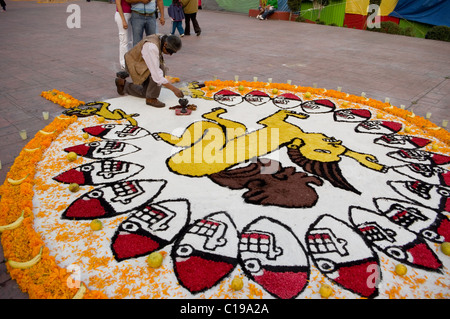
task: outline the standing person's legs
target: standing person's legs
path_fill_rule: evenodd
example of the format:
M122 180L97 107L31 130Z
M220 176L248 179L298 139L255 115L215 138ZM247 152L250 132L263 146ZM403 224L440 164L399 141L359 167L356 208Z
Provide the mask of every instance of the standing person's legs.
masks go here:
M184 35L184 30L182 26L182 21L177 21L176 24L178 31L181 37L182 36Z
M129 23L128 29L124 29L123 26L122 20L119 13L117 11L115 14L115 20L117 24L119 33L119 60L121 68L123 71L125 68L125 62L124 57L125 53L129 51L132 47L132 28L130 24ZM130 13L124 13L124 16L128 24L130 19L131 15Z
M193 13L191 16L192 23L193 25L194 31L197 35L198 37L201 33L201 29L199 25L196 17L197 15L197 13Z
M145 21L144 28L146 36L148 36L156 33L157 28L156 27L156 16L154 15L150 16L145 16Z
M185 35L190 35L190 26L191 14L185 14Z
M132 30L133 42L133 47L142 40L145 24L145 17L135 12L132 12L131 17Z

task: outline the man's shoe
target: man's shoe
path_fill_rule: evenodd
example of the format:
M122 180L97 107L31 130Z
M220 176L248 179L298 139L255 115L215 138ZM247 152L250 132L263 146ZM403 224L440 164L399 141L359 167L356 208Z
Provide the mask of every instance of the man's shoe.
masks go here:
M124 79L120 78L116 78L115 81L116 86L117 90L117 93L120 95L124 95L124 89L125 83L126 81Z
M200 31L196 33L198 35L196 36L200 36L201 32L202 31Z
M164 103L159 101L158 99L154 98L147 98L146 100L146 104L154 107L159 108L165 107L165 105Z
M116 77L123 79L126 79L129 75L129 73L128 72L121 70L123 71L119 71L116 73Z

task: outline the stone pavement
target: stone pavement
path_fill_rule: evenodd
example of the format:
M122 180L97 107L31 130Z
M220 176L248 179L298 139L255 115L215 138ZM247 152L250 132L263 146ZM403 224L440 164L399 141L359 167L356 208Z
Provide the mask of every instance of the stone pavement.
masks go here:
M261 21L239 14L201 10L197 16L203 33L199 36L183 37L183 50L165 60L170 69L169 75L180 77L181 82L213 80L214 75L223 80L233 79L238 74L239 79L251 81L255 75L262 81L272 78L274 82L284 83L288 80L297 85L335 89L340 85L343 91L352 94L366 93L368 97L383 100L388 96L394 106L404 105L419 116L432 112L431 121L439 125L450 116L450 43L336 27L284 21ZM117 27L114 21L115 5L106 2L80 1L54 4L7 0L7 13L0 13L0 159L2 166L0 170L0 184L4 182L6 174L21 150L35 133L44 127L64 109L39 96L43 90L58 89L86 102L118 97L114 83L115 72L119 69ZM3 253L0 245L0 299L12 299L28 298L10 278L5 269ZM81 7L81 28L68 28L66 22L72 11L66 12L70 3ZM172 24L167 20L166 25L158 27L161 33L170 33ZM27 129L28 139L23 141L18 134L21 129ZM50 119L46 121L42 117L42 111L50 111Z

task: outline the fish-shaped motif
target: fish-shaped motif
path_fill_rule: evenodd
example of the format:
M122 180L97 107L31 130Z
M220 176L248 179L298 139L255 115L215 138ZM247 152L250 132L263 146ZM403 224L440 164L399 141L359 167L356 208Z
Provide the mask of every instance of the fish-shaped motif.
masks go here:
M421 150L411 149L412 150L406 149L402 149L387 153L389 157L400 160L405 162L421 164L440 165L450 164L450 156L445 155Z
M240 235L239 249L240 261L242 267L249 277L259 284L268 292L272 295L278 298L287 299L295 298L304 290L307 285L310 273L310 268L305 250L302 245L291 230L285 225L271 218L265 217L260 217L246 226Z
M450 213L450 187L429 184L425 182L418 180L409 180L407 181L387 181L388 185L398 193L403 196L411 200L436 210L444 210Z
M222 104L229 106L233 106L243 102L243 97L238 93L226 89L222 89L214 94L214 100L219 103Z
M167 182L164 180L132 180L130 181L124 181L97 188L83 195L70 204L63 213L62 218L69 219L87 219L106 218L127 212L152 200L158 195Z
M266 103L271 100L271 98L267 93L257 90L253 90L245 95L244 99L249 103L253 105L258 106L263 104Z
M367 270L374 269L379 269L379 260L372 248L368 246L363 238L355 229L343 221L332 216L326 214L319 217L309 228L305 237L310 255L318 269L328 278L344 288L354 293L367 298L372 298L378 295L377 283L381 280L381 273ZM374 284L368 284L369 281Z
M350 219L353 224L369 243L389 256L403 263L430 271L435 271L440 272L443 266L441 262L433 251L427 244L423 238L418 236L414 233L393 222L386 217L364 208L352 206L349 210Z
M290 93L283 93L273 98L273 103L278 107L284 109L289 109L294 108L300 105L301 105L302 101L301 98L294 94Z
M450 187L450 171L438 166L432 165L421 164L413 163L405 165L397 166L393 166L392 169L398 173L409 177L413 179L417 179L433 185L440 185Z
M365 121L361 123L356 126L355 131L359 133L381 134L385 135L386 134L390 134L399 132L402 128L402 124L398 122L381 120L368 120L370 121Z
M68 184L72 183L76 183L80 185L95 185L111 183L130 178L140 172L144 167L141 165L125 161L105 159L106 160L93 162L79 166L64 172L54 177L53 179L59 182Z
M95 141L90 143L77 145L65 148L64 151L69 152L75 152L77 155L93 159L102 159L113 158L130 154L142 150L138 147L124 142L104 140L105 141Z
M388 135L384 135L374 140L374 143L385 146L394 148L409 149L415 149L419 148L424 147L430 143L431 143L431 140L425 138L407 135L390 134Z
M124 124L106 124L83 128L82 130L90 135L104 139L115 140L123 140L141 138L151 134L150 132L142 127Z
M180 284L192 293L197 293L209 289L218 283L234 269L238 261L238 235L237 230L230 216L224 212L218 212L206 216L189 225L187 230L179 236L172 249L171 257L172 257L175 272Z
M111 241L111 247L116 260L120 261L125 259L138 257L152 252L161 249L172 242L175 238L188 223L190 218L190 205L188 201L184 199L179 199L175 200L170 200L153 203L150 202L132 211L129 217L121 223Z
M334 120L337 122L362 122L367 120L371 118L371 113L369 110L365 109L340 109L342 110L338 110L333 113Z
M311 114L327 113L332 112L334 111L336 107L335 104L331 101L327 99L318 99L316 100L306 101L301 104L301 108L302 108L304 112Z
M440 214L435 211L425 207L413 204L413 203L396 199L386 198L376 198L374 202L378 210L386 217L394 223L399 225L414 233L434 242L441 243L445 241L450 242L450 221L444 214Z

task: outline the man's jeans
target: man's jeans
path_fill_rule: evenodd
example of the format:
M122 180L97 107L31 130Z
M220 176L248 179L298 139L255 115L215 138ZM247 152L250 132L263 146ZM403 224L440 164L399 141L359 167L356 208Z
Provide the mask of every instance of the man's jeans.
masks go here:
M144 16L132 11L131 20L133 36L133 46L134 46L143 39L143 34L145 30L146 36L156 33L156 17L154 13L152 16Z

